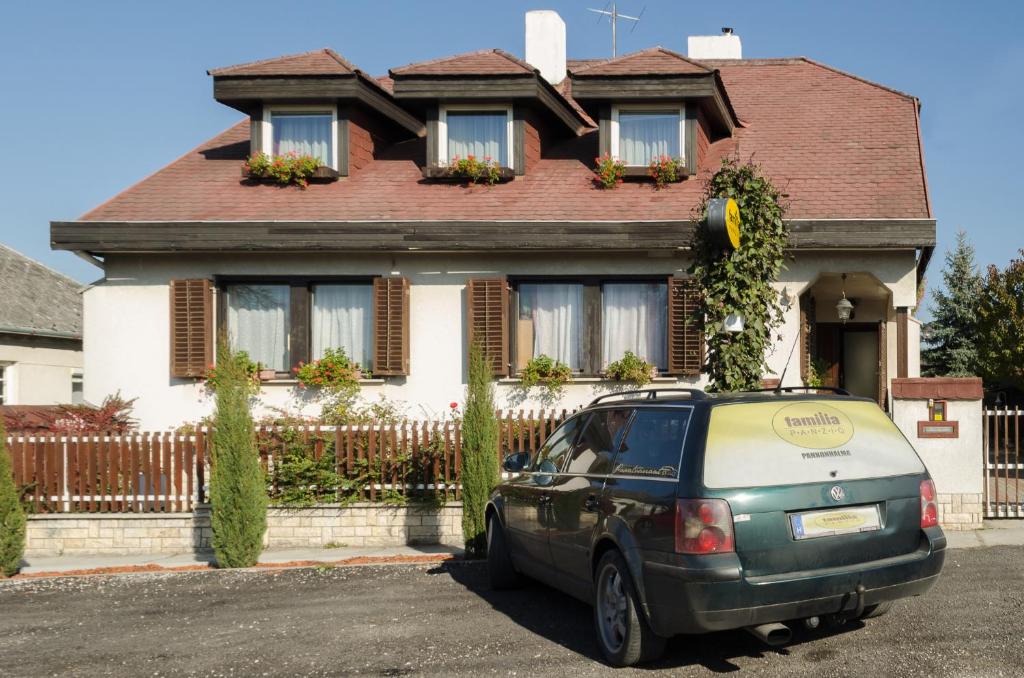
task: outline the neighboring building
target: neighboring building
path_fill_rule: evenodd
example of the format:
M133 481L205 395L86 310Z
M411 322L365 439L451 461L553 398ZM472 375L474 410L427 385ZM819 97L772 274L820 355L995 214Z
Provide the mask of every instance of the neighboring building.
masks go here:
M738 58L704 60L658 47L612 59L564 60L565 26L553 11L527 14L526 60L492 49L411 64L374 79L329 49L212 70L214 99L243 113L244 120L73 222L52 223L52 247L101 257L106 278L85 292L87 397L93 401L114 390L138 399L135 412L145 427L168 427L206 415L213 407L200 379L213 357L216 337L228 337L281 375L260 394L264 406L318 408L297 395L288 371L331 347L342 347L374 372L362 392L407 402L412 415L435 414L463 396L468 342L481 337L496 369L499 403L530 409L545 405L533 393L523 401L514 374L531 356L545 352L569 364L578 373L559 406L573 407L616 385L600 379L603 366L631 349L659 366L659 384L701 385L702 336L684 321L693 290L686 273L702 181L729 154L755 159L787 194L792 256L777 285L786 320L768 363L787 385L802 384L816 358L828 381L886 402L891 378L918 375L917 287L936 240L920 144L918 99L805 58L741 60L736 35L707 53ZM258 151L308 153L321 157L323 181L303 190L261 184L239 177L243 159ZM659 192L640 178L612 190L596 190L590 180L595 155L620 156L641 178L651 157L664 153L682 158L690 177ZM468 189L445 181L440 167L467 153L498 159L510 181ZM853 321L841 325L835 307L844 292L856 304Z
M79 283L5 246L0 243L0 405L45 405L81 403L83 394L82 301Z

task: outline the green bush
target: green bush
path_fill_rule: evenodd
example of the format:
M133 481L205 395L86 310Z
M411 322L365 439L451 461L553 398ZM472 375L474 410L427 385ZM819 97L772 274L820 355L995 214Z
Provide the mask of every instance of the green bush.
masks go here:
M651 382L655 366L647 362L630 351L626 351L622 358L609 364L605 369L605 373L609 378L621 381L630 382L637 386L642 386Z
M463 512L462 525L467 558L482 557L486 555L486 533L485 510L490 493L500 479L497 451L498 423L495 417L494 394L491 366L477 343L470 347L467 396L462 423L462 445L461 472Z
M572 370L565 364L545 354L541 354L529 360L519 375L521 380L520 386L524 391L528 391L535 386L540 385L544 386L549 397L556 400L561 395L565 386L572 378Z
M259 462L249 401L251 379L228 346L222 344L218 350L218 374L212 443L210 495L214 551L218 567L247 567L255 565L262 549L262 540L266 527L267 495L264 475Z
M12 461L6 446L6 431L2 421L0 421L0 573L7 577L12 576L18 572L25 547L26 519L13 478Z

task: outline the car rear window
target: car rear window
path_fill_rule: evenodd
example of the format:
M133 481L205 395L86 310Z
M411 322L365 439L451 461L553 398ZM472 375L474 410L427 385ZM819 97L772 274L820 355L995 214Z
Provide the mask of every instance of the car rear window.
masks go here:
M873 478L922 473L925 469L913 448L892 421L872 402L853 400L823 399L725 404L712 408L706 443L703 482L708 488L759 487Z
M691 409L639 409L615 458L612 475L644 476L673 478L677 477Z

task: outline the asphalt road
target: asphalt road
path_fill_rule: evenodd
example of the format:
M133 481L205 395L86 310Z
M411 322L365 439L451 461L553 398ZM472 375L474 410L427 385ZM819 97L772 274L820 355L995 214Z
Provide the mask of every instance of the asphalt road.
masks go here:
M612 672L599 659L588 607L536 583L516 592L491 592L486 585L486 566L474 562L437 566L388 566L89 577L0 582L0 676L98 675L129 676L202 675L245 676L596 675ZM929 595L903 602L886 617L846 625L839 632L797 635L792 645L774 651L742 631L673 639L663 660L652 668L621 670L616 675L700 676L737 671L756 676L1015 676L1024 674L1024 546L949 551L943 576Z

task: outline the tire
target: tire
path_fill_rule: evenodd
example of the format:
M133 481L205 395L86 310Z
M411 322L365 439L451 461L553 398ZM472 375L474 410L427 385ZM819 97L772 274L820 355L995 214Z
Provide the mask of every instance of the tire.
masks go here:
M493 589L505 589L514 588L520 584L520 577L513 565L505 537L503 528L496 517L492 517L487 524L487 558L490 584Z
M860 619L869 619L879 617L889 612L892 608L895 601L887 601L874 605L865 607Z
M614 550L603 554L595 571L594 598L594 622L598 643L608 663L618 667L630 666L637 663L656 660L664 651L666 639L655 634L649 625L640 607L637 594L626 564L620 553Z

